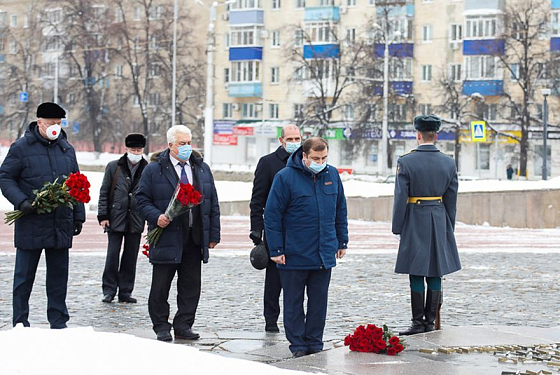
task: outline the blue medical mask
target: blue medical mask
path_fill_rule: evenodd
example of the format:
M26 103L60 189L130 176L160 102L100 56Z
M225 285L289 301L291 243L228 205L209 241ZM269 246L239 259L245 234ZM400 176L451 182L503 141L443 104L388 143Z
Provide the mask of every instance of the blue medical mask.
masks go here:
M287 152L291 154L295 152L301 145L301 143L299 142L286 142L286 144L285 148Z
M190 145L185 145L181 146L178 146L178 152L177 157L182 160L185 161L189 159L192 153L192 146Z
M312 161L308 168L314 173L317 174L319 173L325 168L327 164L326 162L322 164L317 163L314 161Z
M136 155L138 154L127 153L127 156L129 160L130 160L132 164L136 164L141 161L142 157L142 154Z

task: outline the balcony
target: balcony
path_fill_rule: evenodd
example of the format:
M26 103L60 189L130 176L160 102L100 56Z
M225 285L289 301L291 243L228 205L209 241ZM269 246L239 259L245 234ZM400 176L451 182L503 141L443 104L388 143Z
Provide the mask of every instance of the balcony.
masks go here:
M505 10L505 0L465 0L464 15L472 15L491 14L495 14L501 12Z
M498 96L504 94L503 84L503 80L474 80L470 81L464 81L463 84L462 94L470 96L474 93L478 93L484 96Z
M315 97L313 98L321 97L332 98L335 94L336 82L332 79L325 78L321 80L319 79L311 79L303 81L302 90L303 94L307 97Z
M474 55L503 55L505 52L505 41L502 39L491 39L487 40L463 40L463 55L467 56Z
M412 43L394 43L389 46L389 54L391 57L408 58L412 58L413 54L414 44ZM378 43L380 44L375 44L375 57L383 58L384 54L385 44Z
M401 95L408 95L413 93L413 81L389 81L389 88L394 94ZM379 84L374 87L373 94L377 96L383 96L383 82L380 80Z
M330 21L339 21L340 17L339 6L325 6L323 7L309 7L305 8L305 15L304 22Z
M228 87L228 91L229 97L262 97L262 84L259 82L230 82Z
M262 60L262 52L263 48L255 46L256 47L229 47L229 61L257 60Z
M560 52L560 37L551 37L550 42L550 51L553 52Z
M552 0L551 3L551 9L560 9L560 0Z
M230 26L239 25L263 25L264 21L263 20L263 10L231 10L229 13L229 20Z
M321 59L334 58L338 58L340 54L340 50L339 45L335 44L322 44L320 45L305 45L303 55L305 59Z

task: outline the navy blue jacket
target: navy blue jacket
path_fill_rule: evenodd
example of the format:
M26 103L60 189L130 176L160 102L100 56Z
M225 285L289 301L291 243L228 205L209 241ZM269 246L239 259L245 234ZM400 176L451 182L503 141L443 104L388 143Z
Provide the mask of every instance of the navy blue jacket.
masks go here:
M156 227L159 216L165 212L176 188L178 179L177 175L169 158L169 148L158 156L156 161L147 165L142 174L138 191L136 195L136 203L141 216L148 222L148 231ZM208 244L211 242L220 243L220 217L219 204L213 176L208 165L201 160L203 159L193 152L189 160L192 166L194 186L204 197L203 203L200 204L203 235L201 247L203 263L207 263L209 257ZM156 264L167 264L182 263L183 241L181 220L177 218L170 223L163 231L161 236L155 245L150 246L150 262Z
M343 186L336 168L329 165L321 172L316 175L303 165L302 158L303 151L301 147L288 159L287 167L276 174L265 208L265 231L267 235L270 257L285 254L286 264L277 266L281 269L310 270L324 268L328 269L336 266L336 254L338 249L346 249L348 240L347 209Z
M33 201L35 197L33 190L42 188L45 182L53 182L57 178L62 181L71 174L79 171L74 148L68 143L66 134L63 130L57 140L50 141L42 137L39 133L37 123L33 121L25 131L24 136L13 143L0 169L0 187L4 196L18 209L21 203L27 199ZM85 211L83 203L78 203L73 209L65 206L60 206L52 213L26 215L15 221L15 248L29 250L40 250L46 248L71 248L74 229L74 221L85 222Z

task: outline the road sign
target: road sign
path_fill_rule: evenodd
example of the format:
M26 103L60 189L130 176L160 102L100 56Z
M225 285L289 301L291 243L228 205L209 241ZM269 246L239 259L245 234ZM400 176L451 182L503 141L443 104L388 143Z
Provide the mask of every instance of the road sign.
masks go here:
M66 118L62 118L64 119L61 119L61 127L64 128L68 127L68 120Z
M74 120L73 127L73 134L78 134L79 132L79 123L75 121Z
M486 123L483 121L473 121L469 124L471 124L471 133L472 141L475 142L485 142L486 140Z
M19 95L19 101L22 102L27 102L28 100L28 93L26 92L20 92Z

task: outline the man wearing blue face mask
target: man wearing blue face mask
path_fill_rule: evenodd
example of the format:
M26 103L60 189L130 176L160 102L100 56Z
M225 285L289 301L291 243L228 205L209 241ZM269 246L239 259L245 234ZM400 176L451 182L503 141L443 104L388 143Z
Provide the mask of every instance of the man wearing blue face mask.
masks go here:
M250 237L253 241L255 245L259 245L264 240L265 247L267 246L266 235L263 233L264 229L264 220L263 216L266 203L274 177L281 170L285 167L289 156L295 152L301 145L301 133L299 127L289 123L282 128L281 135L278 139L281 144L274 152L264 156L259 161L256 168L250 207L251 228ZM275 333L280 332L277 323L280 312L279 299L282 288L281 286L279 273L275 263L270 259L266 269L264 295L264 307L265 331Z
M137 259L141 240L141 235L145 227L145 220L140 216L136 204L136 194L142 172L148 163L142 156L146 142L145 135L133 133L126 135L125 141L126 152L119 160L111 161L106 168L100 192L98 207L98 220L100 225L108 235L108 244L106 262L102 278L103 302L111 303L118 291L118 302L137 303L136 299L131 296L134 285ZM119 262L119 256L124 239L124 246Z
M150 230L158 226L164 229L158 241L150 246L149 256L153 269L148 308L154 331L159 341L172 341L171 328L173 328L175 339L196 340L201 336L192 330L201 292L201 262L208 263L209 249L213 249L220 241L220 215L218 199L212 172L199 153L193 150L191 145L192 135L190 129L183 125L177 125L169 129L167 133L168 148L155 157L143 172L137 197L137 201L140 213L147 221ZM203 202L191 210L171 221L164 213L173 195L178 182L191 184L204 198ZM175 274L177 274L177 311L171 325L169 321L170 307L168 302L169 292Z
M315 137L305 141L300 149L291 155L285 168L276 174L266 205L264 216L265 229L271 258L277 264L284 293L284 327L294 358L321 351L323 347L323 333L326 319L328 292L332 268L336 266L336 258L341 259L346 253L348 238L346 199L337 169L327 164L328 144L323 138ZM308 298L306 315L303 306L305 290Z

